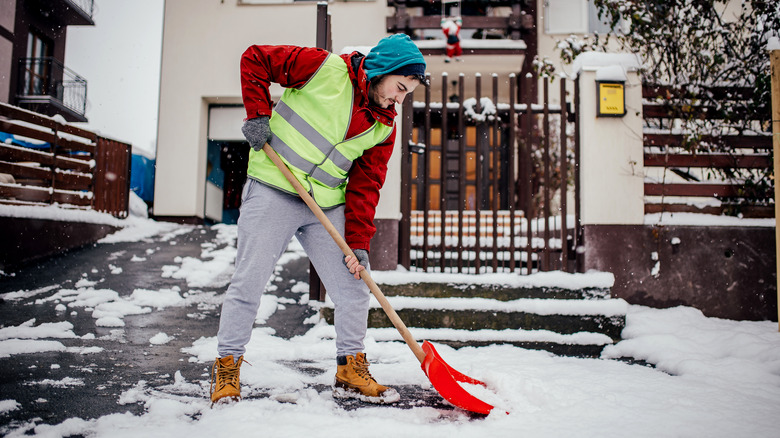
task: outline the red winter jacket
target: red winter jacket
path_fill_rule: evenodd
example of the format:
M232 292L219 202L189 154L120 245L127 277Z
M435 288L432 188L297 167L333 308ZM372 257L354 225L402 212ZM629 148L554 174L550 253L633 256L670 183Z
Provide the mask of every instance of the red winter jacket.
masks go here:
M299 88L306 84L324 61L328 53L321 49L292 46L266 46L256 45L248 48L241 58L241 81L243 100L248 119L272 114L272 104L268 88L272 81L286 88ZM346 219L345 240L352 249L370 249L370 241L376 231L373 221L380 190L385 180L388 161L392 153L396 133L395 128L391 135L383 142L367 150L355 161L349 173L346 194L345 215ZM341 56L347 64L355 92L352 119L347 131L347 138L351 138L367 130L375 120L392 127L396 113L393 107L386 109L369 104L368 83L363 67L363 55L357 52Z

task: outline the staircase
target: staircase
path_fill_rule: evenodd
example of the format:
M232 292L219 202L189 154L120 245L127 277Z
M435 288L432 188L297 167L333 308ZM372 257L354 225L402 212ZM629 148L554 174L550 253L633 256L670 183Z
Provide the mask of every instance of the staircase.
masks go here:
M373 277L390 303L415 337L456 347L498 344L510 344L524 348L544 350L560 355L583 357L598 357L605 346L619 341L625 322L627 304L624 300L610 298L611 274L583 274L547 273L522 276L507 274L491 274L484 276L453 274L427 274L383 271L372 273ZM376 301L372 299L372 307L369 313L369 335L378 341L401 340L400 336ZM328 301L321 306L321 314L329 324L333 323L333 304Z

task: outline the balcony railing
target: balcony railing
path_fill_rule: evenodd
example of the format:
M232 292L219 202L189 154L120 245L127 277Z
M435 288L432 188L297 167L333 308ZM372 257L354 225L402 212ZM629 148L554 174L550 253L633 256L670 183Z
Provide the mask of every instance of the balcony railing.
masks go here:
M50 57L42 58L21 58L19 65L19 82L17 92L17 97L20 102L33 101L38 101L42 98L48 98L52 104L62 106L83 117L86 109L86 101L87 81L54 58Z
M72 5L82 10L88 17L92 18L94 10L94 0L67 0L67 2L72 3Z

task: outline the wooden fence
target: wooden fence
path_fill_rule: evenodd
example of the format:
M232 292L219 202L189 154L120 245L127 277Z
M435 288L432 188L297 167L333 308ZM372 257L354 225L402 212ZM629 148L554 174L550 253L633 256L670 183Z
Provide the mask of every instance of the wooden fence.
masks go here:
M441 101L433 103L430 88L425 88L425 102L405 103L402 139L407 144L402 161L402 218L399 227L399 263L410 269L426 271L479 273L490 272L511 272L523 274L554 269L569 270L573 268L576 214L567 215L567 195L573 190L569 170L575 166L568 145L572 145L569 119L566 105L550 105L549 81L544 83L543 103L515 102L520 82L514 74L504 81L509 86L508 102L498 103L499 77L492 75L492 97L483 97L481 77L476 75L476 96L464 96L464 75L460 76L452 96L447 88L448 78L445 73L441 79ZM566 81L559 79L560 101L566 103ZM525 78L521 86L530 88L533 78Z
M679 90L664 86L645 85L643 89L644 139L644 164L647 176L645 184L645 213L674 212L690 212L716 214L738 214L744 217L774 217L772 179L772 140L770 128L763 126L760 120L750 120L756 116L741 115L738 124L727 120L723 108L729 108L731 103L747 102L753 100L753 90L744 88L713 87L707 90L719 105L707 105Z
M130 145L101 137L90 131L64 123L48 117L0 102L0 132L14 136L14 140L8 140L0 146L0 174L5 174L5 180L0 183L0 204L39 205L55 204L69 208L92 209L122 218L128 215L131 151Z

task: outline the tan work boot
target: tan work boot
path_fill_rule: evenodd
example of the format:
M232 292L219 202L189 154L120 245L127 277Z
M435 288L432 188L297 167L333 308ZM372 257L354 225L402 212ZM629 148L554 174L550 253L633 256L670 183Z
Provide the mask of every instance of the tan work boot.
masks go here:
M240 390L240 367L243 361L243 356L239 357L235 363L232 355L221 358L217 358L212 367L210 391L210 397L213 404L219 401L237 401L241 399Z
M365 354L361 352L353 356L344 356L337 358L338 364L333 393L334 397L339 398L356 398L367 402L379 404L396 403L401 397L395 389L378 384L371 375L368 370L369 362L365 359Z

